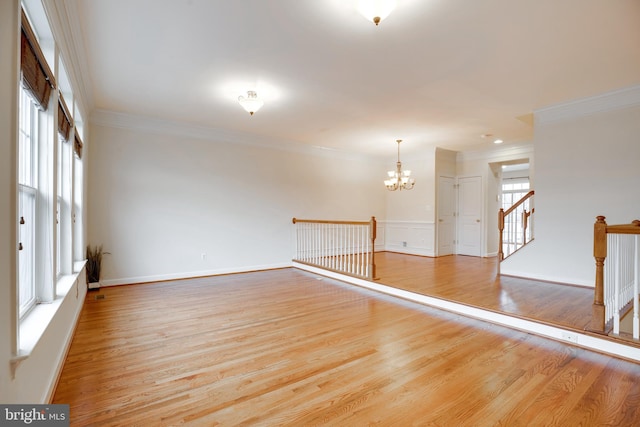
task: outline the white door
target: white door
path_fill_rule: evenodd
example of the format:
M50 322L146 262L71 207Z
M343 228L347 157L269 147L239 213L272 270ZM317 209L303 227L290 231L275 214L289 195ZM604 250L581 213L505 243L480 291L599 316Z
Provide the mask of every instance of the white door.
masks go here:
M439 176L438 186L437 231L438 247L437 256L449 255L454 253L455 227L456 226L455 219L456 202L455 191L455 180L451 177Z
M458 179L458 204L459 208L458 223L458 254L476 256L481 256L482 226L482 213L483 207L482 184L481 177L467 177Z

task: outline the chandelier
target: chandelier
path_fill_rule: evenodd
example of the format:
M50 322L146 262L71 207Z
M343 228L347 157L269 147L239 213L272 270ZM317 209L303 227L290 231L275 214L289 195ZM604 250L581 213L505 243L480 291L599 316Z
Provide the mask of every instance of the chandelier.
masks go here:
M263 106L264 102L263 100L257 97L257 93L251 90L247 92L247 97L241 96L238 97L238 101L243 108L252 115L257 111Z
M406 190L410 190L414 187L415 183L415 179L410 177L412 171L408 170L402 171L402 167L400 159L400 143L403 141L399 139L396 141L398 145L398 159L396 165L396 171L388 171L387 173L389 178L384 181L385 186L388 190L393 191L405 189Z
M368 20L374 22L376 26L392 12L396 5L396 0L358 0L357 7L358 12L364 16Z

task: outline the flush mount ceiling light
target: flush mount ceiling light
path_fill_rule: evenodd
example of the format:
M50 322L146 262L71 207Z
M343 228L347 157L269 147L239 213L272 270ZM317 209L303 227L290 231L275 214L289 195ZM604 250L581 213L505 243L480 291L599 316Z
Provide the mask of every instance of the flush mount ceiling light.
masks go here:
M358 0L357 7L358 12L364 16L368 20L374 22L376 26L392 12L396 6L396 0Z
M493 134L487 133L488 134L483 134L479 136L484 139L488 138L492 138L493 136ZM501 139L497 138L493 140L494 144L502 144L504 141Z
M391 191L402 190L409 190L413 188L415 183L415 179L410 177L412 171L408 170L402 171L402 167L400 159L400 144L403 140L396 140L398 147L398 154L396 166L396 171L388 171L387 173L389 178L384 181L386 188Z
M241 96L238 97L238 101L243 108L252 115L260 109L264 105L264 101L258 97L255 91L249 90L251 91L247 91L247 97Z

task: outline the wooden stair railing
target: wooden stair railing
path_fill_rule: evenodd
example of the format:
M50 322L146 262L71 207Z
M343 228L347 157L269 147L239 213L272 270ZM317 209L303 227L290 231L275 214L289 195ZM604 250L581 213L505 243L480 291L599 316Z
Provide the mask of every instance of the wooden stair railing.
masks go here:
M598 216L594 225L594 255L596 266L596 271L592 317L588 330L602 334L619 334L620 319L632 309L634 314L633 323L633 338L637 341L640 337L640 309L638 300L640 265L640 220L634 220L630 224L612 225L607 224L604 216ZM605 260L609 254L610 260L605 269Z
M296 225L296 247L293 262L319 267L328 270L356 277L372 280L376 279L375 250L376 229L377 225L375 217L371 217L370 221L348 221L310 220L293 218L292 222Z
M532 206L532 198L535 193L532 189L512 206L505 211L502 207L498 214L499 239L498 260L502 261L520 249L533 240L533 233L529 217L533 214L535 209Z

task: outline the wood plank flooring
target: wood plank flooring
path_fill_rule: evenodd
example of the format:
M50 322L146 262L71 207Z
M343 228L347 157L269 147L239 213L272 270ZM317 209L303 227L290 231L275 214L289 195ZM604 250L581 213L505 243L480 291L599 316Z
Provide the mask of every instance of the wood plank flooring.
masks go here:
M71 426L241 425L432 426L557 426L640 425L640 365L527 334L385 296L295 269L280 270L109 288L89 293L53 401L71 404ZM99 292L105 299L94 299Z
M378 282L425 295L433 296L482 308L576 329L582 331L589 323L592 311L593 289L583 287L557 284L505 276L497 276L497 258L486 258L463 256L450 256L433 258L386 252L376 253Z

